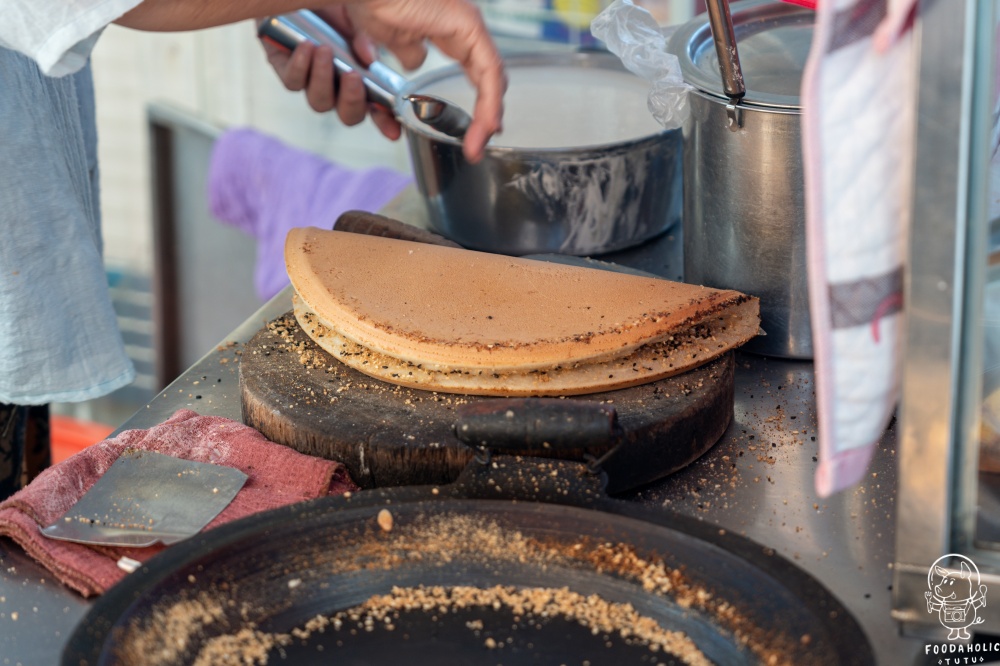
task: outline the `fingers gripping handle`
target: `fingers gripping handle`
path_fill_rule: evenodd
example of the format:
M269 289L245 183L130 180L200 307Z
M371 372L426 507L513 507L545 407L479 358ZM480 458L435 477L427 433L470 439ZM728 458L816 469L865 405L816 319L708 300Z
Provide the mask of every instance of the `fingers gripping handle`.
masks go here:
M333 51L335 68L341 73L358 72L363 79L369 101L383 106L392 112L396 107L396 102L407 80L398 73L377 60L366 68L355 59L349 44L332 26L308 9L266 18L259 26L258 35L290 50L307 41L320 45L330 46Z

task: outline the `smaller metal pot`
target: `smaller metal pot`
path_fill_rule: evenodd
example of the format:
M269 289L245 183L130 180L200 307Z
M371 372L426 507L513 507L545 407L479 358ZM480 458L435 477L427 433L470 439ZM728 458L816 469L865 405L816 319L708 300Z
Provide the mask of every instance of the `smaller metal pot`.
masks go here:
M814 11L785 3L753 1L733 3L729 35L739 46L736 74L731 60L720 62L708 14L699 16L674 33L667 48L680 59L685 81L697 88L689 96L691 114L684 127L684 281L715 287L736 289L760 298L761 325L767 336L759 336L745 346L745 350L779 357L809 359L813 355L806 268L804 177L801 142L799 84L811 41ZM722 29L720 42L725 46L727 30Z
M640 244L680 222L682 203L682 136L680 130L657 130L634 139L606 142L584 133L575 138L576 146L535 148L488 145L483 161L470 165L462 156L460 142L411 122L407 123L407 135L418 186L426 201L432 225L439 232L468 248L517 255L552 252L582 256L609 252ZM518 84L520 77L538 69L550 73L553 87L582 72L593 72L595 83L602 72L614 72L630 77L616 56L602 52L517 54L504 59L511 83L505 99L511 108L525 92ZM434 71L411 82L408 92L436 91L449 88L464 74L455 66ZM509 107L504 125L531 121L525 117L513 118ZM572 114L598 113L585 107L572 110ZM606 123L615 123L615 117L606 117Z

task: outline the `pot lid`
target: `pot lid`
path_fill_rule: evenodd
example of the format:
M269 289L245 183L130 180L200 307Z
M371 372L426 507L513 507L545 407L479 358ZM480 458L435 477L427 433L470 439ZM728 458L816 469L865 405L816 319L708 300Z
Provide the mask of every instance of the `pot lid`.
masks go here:
M802 75L811 45L815 11L788 3L751 0L732 3L730 7L746 90L743 100L747 104L785 108L800 108L799 92ZM679 57L685 81L704 92L725 99L717 54L707 14L702 14L678 29L670 39L669 50Z

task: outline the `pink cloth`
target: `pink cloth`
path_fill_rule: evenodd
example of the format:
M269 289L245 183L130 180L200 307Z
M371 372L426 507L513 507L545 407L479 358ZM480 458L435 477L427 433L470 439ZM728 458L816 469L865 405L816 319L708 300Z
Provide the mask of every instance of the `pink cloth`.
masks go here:
M811 9L817 9L818 0L784 0L784 2L801 6Z
M143 562L164 549L162 545L145 548L100 547L50 539L41 534L40 529L53 523L72 507L109 468L126 448L154 451L178 458L233 467L247 474L248 480L231 503L206 526L205 530L263 511L319 497L357 490L343 465L337 462L305 455L266 439L256 430L235 421L219 417L201 416L190 410L179 410L168 421L147 430L128 430L114 438L95 444L43 472L25 488L0 504L0 535L10 537L66 585L87 597L100 594L128 574L116 565L122 555Z
M412 181L412 177L386 168L352 170L305 151L290 147L275 139L251 129L234 129L224 133L214 144L208 180L209 207L214 216L252 236L258 241L254 280L258 298L268 300L288 284L284 263L284 244L286 235L292 228L310 226L331 229L339 216L348 209L376 212L384 207Z

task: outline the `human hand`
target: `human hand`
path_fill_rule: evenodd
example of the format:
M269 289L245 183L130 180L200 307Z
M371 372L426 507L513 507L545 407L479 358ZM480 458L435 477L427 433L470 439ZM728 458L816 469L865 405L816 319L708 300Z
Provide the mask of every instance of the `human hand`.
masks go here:
M501 129L502 100L507 84L502 60L477 7L468 0L366 0L347 5L347 14L356 29L390 50L405 68L413 70L422 64L427 54L425 40L430 41L445 54L458 62L478 92L472 120L463 140L463 153L470 162L478 162L490 137Z
M293 91L304 91L310 107L317 112L326 112L335 109L340 119L345 125L352 126L362 122L369 113L373 122L384 135L393 140L399 139L401 128L390 110L368 102L365 88L360 75L354 72L345 74L334 71L333 52L329 46L317 46L310 42L303 42L292 52L265 39L262 42L270 63L287 89ZM336 5L314 11L332 25L350 44L359 62L369 66L375 59L375 48L367 36L355 30L344 5Z

